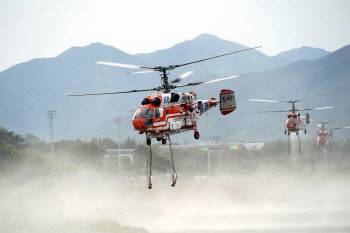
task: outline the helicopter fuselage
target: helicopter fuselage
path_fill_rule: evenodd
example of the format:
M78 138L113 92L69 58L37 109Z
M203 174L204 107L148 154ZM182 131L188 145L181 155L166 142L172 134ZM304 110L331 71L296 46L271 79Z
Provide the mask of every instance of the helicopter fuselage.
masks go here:
M218 102L215 98L213 98L206 100L197 100L197 96L195 92L183 93L185 92L173 92L171 93L166 93L156 94L145 97L142 103L143 105L136 110L132 122L135 130L138 130L140 134L147 133L153 138L161 138L165 132L169 134L175 134L190 130L197 130L197 122L200 116L211 108L217 106Z
M289 131L287 132L299 132L299 130L305 129L305 125L301 119L300 115L294 112L292 112L287 115L286 124L285 128Z
M320 130L322 131L318 131L317 141L317 145L320 146L327 146L330 142L330 140L328 132L325 130Z

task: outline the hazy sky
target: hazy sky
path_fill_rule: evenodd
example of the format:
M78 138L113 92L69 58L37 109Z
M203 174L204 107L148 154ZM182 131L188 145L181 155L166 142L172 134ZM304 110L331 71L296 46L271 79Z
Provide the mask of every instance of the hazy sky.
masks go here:
M84 46L96 41L111 45L131 54L153 51L170 47L177 43L194 38L200 34L207 33L248 46L264 45L261 51L269 55L275 55L279 52L306 45L323 48L329 51L333 51L350 43L350 0L344 0L173 0L129 0L125 1L111 0L0 0L0 71L5 69L15 64L39 57L52 57L57 55L72 46Z

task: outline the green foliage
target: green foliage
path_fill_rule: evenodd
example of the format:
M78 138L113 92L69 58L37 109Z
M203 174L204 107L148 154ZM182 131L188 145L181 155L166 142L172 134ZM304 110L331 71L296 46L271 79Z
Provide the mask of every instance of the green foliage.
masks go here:
M100 141L100 147L104 149L114 149L118 148L118 143L108 137L106 138L101 138ZM131 138L130 136L122 142L121 143L120 148L123 149L136 149L137 143L135 139L136 138ZM97 139L98 138L94 137L89 142L97 145Z
M42 140L38 137L34 135L29 133L30 134L26 134L26 136L24 138L24 143L28 145L40 144L44 143L42 144L46 144L46 142Z
M126 149L136 149L137 144L135 139L130 137L129 135L125 141L124 139L124 143L121 146L121 148Z
M55 144L56 151L55 156L68 160L76 164L85 165L96 167L100 167L102 165L101 161L102 157L105 153L105 149L99 149L96 144L83 142L80 140L72 141L64 140L56 143Z
M90 142L79 140L63 140L55 143L55 157L51 156L51 146L34 135L28 134L24 137L0 127L0 172L18 172L20 168L29 167L25 171L26 176L33 175L61 174L67 172L73 172L78 169L91 168L113 174L118 174L119 160L118 156L106 158L103 157L106 153L105 148L115 148L116 144L113 140L106 138L102 139L100 145L104 145L98 148L93 138ZM279 140L266 143L263 149L255 150L246 150L244 146L240 146L234 149L227 148L219 151L214 150L209 150L210 154L210 161L213 175L218 174L233 174L237 172L243 172L247 173L256 171L262 169L279 168L279 172L293 171L293 165L290 160L291 156L288 152L288 141L284 140ZM206 176L208 173L208 162L207 151L201 150L174 150L174 156L175 166L180 173L191 176ZM142 144L137 145L135 139L129 137L122 143L122 148L136 148L136 157L132 163L126 158L121 158L121 163L124 174L131 175L143 175L149 167L149 146ZM348 165L350 161L350 157L348 154L350 150L350 140L339 140L332 143L332 147L327 149L327 154L330 167L330 171L338 173L341 172L350 172ZM152 145L152 151L153 159L152 168L161 173L170 173L172 165L169 152L160 153L160 144ZM314 141L301 141L302 152L301 156L297 153L298 160L304 164L310 164L318 156L322 156L323 149L317 149Z
M157 144L156 146L152 146L152 167L153 169L163 173L167 172L171 167L171 163L169 159L164 157L160 155L159 147ZM136 153L143 158L146 164L146 168L150 167L149 166L149 156L150 154L148 145L147 145L142 144L138 145L136 149Z
M20 149L24 148L25 146L24 139L22 135L15 134L12 130L10 133L9 131L2 127L0 127L0 142L3 142L15 148Z

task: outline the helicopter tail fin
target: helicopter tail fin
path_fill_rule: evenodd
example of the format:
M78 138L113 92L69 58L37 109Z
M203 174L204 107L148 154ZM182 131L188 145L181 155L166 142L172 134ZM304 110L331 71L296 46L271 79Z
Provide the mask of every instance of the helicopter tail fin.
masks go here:
M236 103L234 91L226 89L222 89L220 93L220 110L223 115L226 115L232 112L236 109Z

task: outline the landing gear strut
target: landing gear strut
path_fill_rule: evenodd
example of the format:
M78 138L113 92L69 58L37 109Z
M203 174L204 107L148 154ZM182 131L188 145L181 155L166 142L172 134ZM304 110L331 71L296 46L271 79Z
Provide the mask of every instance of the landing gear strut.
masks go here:
M161 141L162 139L162 144L165 145L167 140L165 139L167 138L162 138Z

